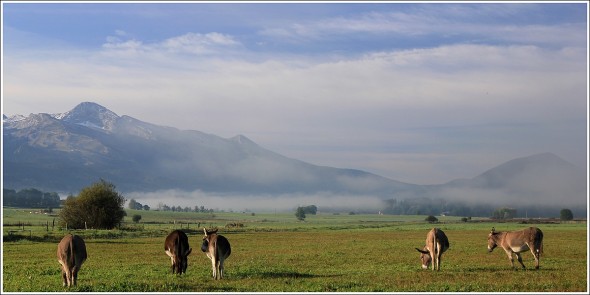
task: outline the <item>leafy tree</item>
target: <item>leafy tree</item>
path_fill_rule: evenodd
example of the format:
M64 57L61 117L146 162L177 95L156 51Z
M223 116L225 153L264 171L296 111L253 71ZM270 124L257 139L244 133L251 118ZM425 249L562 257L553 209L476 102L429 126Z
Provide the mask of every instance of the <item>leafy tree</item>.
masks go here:
M298 207L296 211L295 216L296 216L298 220L303 221L306 217L305 211L303 207Z
M143 210L145 211L149 211L150 209L150 207L146 204L147 205L143 205Z
M565 221L573 220L573 214L571 210L569 209L562 209L560 212L560 220Z
M439 221L438 220L435 216L431 215L430 215L424 220L427 221L430 223L434 223Z
M114 184L101 180L83 189L77 197L71 196L67 198L59 215L61 225L76 229L87 227L101 229L111 229L120 223L126 214L124 208L125 198L116 191Z
M313 205L308 206L304 207L303 208L304 212L307 214L316 215L317 213L317 206Z
M132 218L133 222L137 223L141 220L142 216L138 214L134 214Z

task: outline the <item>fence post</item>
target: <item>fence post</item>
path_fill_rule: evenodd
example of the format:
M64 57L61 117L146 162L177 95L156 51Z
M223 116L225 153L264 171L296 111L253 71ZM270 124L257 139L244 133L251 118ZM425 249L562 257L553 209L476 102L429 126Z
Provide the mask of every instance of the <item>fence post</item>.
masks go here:
M49 231L48 228L48 221L46 221L46 231L48 232Z
M85 220L85 230L87 230L87 222Z

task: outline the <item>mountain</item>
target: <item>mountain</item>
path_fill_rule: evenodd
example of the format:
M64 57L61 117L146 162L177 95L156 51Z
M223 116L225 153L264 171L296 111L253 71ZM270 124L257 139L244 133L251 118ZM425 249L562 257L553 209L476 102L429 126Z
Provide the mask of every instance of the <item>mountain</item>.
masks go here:
M456 180L442 185L429 186L429 192L447 198L467 200L479 195L479 202L485 201L491 204L499 204L516 206L527 203L556 206L569 205L583 205L587 203L587 174L585 170L574 165L551 153L542 153L508 161L473 178Z
M418 185L400 182L359 170L334 168L315 165L283 156L264 148L242 135L226 138L193 130L184 130L147 123L125 115L121 116L95 103L85 101L66 113L3 116L3 183L5 188L18 189L31 188L76 194L82 188L102 179L112 182L123 193L142 193L141 198L147 198L147 192L154 199L164 198L159 192L169 190L174 195L176 191L212 193L224 196L223 202L227 204L228 196L250 196L250 203L255 196L278 196L285 205L287 195L301 198L288 204L295 206L301 202L309 202L353 206L366 205L376 209L385 199L400 206L394 199L413 200L412 206L405 207L403 212L413 212L410 207L417 205L433 205L432 200L442 199L454 202L485 204L492 206L519 206L523 204L538 206L573 206L587 208L587 172L551 153L544 153L511 160L470 179L461 179L438 185ZM184 194L182 198L192 198L190 194ZM334 199L334 195L348 199Z
M211 192L259 194L278 194L328 192L350 194L388 195L398 190L413 189L415 185L403 183L358 170L322 167L285 157L261 147L241 134L228 139L197 131L160 126L141 121L128 116L121 116L95 103L85 101L66 113L58 114L32 114L28 117L14 116L3 119L4 186L16 189L33 187L49 191L76 192L101 178L114 183L121 192L178 189L188 191L198 190Z

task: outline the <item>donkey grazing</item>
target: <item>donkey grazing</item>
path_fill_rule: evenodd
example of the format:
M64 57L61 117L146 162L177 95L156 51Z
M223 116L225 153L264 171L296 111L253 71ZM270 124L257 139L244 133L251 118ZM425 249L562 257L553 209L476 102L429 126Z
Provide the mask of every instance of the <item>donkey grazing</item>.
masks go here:
M181 274L186 272L188 261L188 256L192 250L189 246L188 237L184 232L179 230L175 230L168 235L165 241L165 252L171 259L172 267L171 265L172 273Z
M426 244L422 250L414 248L421 253L420 257L422 264L422 269L428 269L432 261L432 270L440 270L440 266L442 255L445 251L447 251L450 245L447 237L443 231L437 228L433 228L428 232L426 240Z
M211 231L207 231L205 228L203 229L205 234L201 247L201 250L206 253L207 257L211 258L213 279L223 279L224 263L225 259L229 257L231 253L231 249L229 241L223 236L217 234L217 229Z
M494 227L488 235L488 252L492 252L499 244L507 254L513 268L514 268L514 260L512 254L514 253L516 256L523 269L527 269L526 268L522 261L521 253L530 250L534 257L535 261L535 269L539 269L539 265L540 255L543 251L543 234L541 230L535 227L529 227L529 228L517 231L503 232L496 232Z
M61 265L62 270L63 286L75 286L77 283L77 277L83 263L87 258L87 253L85 244L83 240L80 236L68 234L69 235L64 236L58 245L57 254L58 261Z

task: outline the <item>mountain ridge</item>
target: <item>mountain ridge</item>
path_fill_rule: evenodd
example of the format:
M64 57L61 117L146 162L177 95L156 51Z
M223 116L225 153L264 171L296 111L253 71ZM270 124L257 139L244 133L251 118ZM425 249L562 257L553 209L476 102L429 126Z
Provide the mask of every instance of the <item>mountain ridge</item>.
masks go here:
M144 188L150 190L180 188L190 190L199 189L217 191L291 193L299 190L312 192L322 190L361 193L337 181L338 178L351 177L351 170L316 166L299 160L288 158L263 148L244 135L238 135L227 139L194 130L181 130L171 127L154 125L125 115L121 116L95 103L84 102L67 112L53 115L45 114L33 114L21 120L4 120L3 128L7 133L5 150L9 167L15 166L15 171L21 171L21 176L26 173L19 163L29 163L19 153L28 152L40 161L67 162L73 160L72 166L85 167L83 175L95 170L96 177L103 176L119 183L119 187L126 191ZM371 193L383 193L388 185L406 185L363 171L358 176L370 178L378 184ZM80 176L68 175L79 180L77 185L68 185L63 181L52 181L70 190L76 190L82 185L93 180L87 176L83 182ZM134 174L133 170L145 170L144 180L124 176ZM43 182L27 184L21 182L20 186L38 186L44 189L58 189L59 187L46 187ZM4 177L9 186L20 177L9 174ZM318 176L331 178L333 186L323 185ZM299 175L298 181L290 180L288 173ZM158 187L151 184L159 181L170 185ZM129 180L142 183L127 185ZM315 177L301 177L307 174ZM277 183L268 185L270 180ZM181 173L173 171L180 168ZM189 185L192 180L196 185ZM162 173L151 173L158 170Z
M264 148L244 135L225 138L195 130L184 130L145 122L126 115L119 115L96 103L84 102L67 112L56 114L39 114L3 116L4 185L13 189L34 187L50 191L65 191L74 193L100 178L113 182L123 192L151 192L161 190L201 191L226 194L269 195L312 194L325 193L363 197L374 196L381 199L398 198L435 198L493 200L506 203L523 201L553 203L555 196L574 203L585 204L587 172L551 153L542 153L510 160L469 179L457 179L444 184L420 185L398 181L357 169L344 169L314 165L300 160L289 158Z

